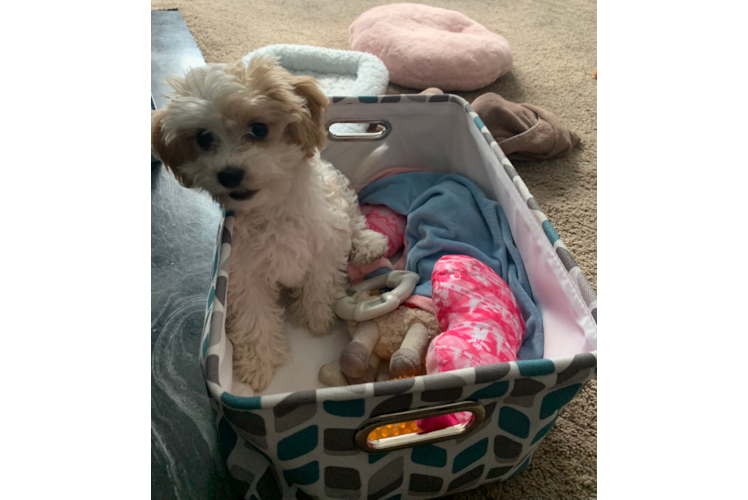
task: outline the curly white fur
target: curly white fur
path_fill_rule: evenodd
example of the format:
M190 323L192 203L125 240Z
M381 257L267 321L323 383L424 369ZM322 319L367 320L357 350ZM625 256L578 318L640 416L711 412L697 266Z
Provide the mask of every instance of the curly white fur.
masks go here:
M224 206L235 211L228 295L227 335L233 346L234 375L257 391L266 388L278 366L289 360L289 346L283 334L283 309L278 303L281 286L290 289L293 302L289 309L292 318L318 336L327 333L335 320L333 309L336 300L344 294L348 258L357 266L376 260L386 251L387 241L381 234L368 230L354 191L345 177L318 154L327 133L320 118L328 102L311 77L293 77L269 58L255 58L246 66L211 65L193 70L184 77L170 81L176 92L169 106L154 115L152 123L152 147L184 186L205 190ZM241 170L243 174L238 184L226 187L218 174L228 168ZM267 137L258 138L248 132L257 122L267 126ZM208 130L213 140L207 148L198 138Z
M365 230L365 220L359 211L356 196L347 186L347 180L328 163L316 156L312 159L313 169L306 177L299 176L291 187L287 203L279 204L265 211L237 212L233 231L231 272L229 284L227 333L234 346L234 370L240 378L259 390L268 384L276 368L288 360L289 347L282 332L283 310L277 303L281 286L291 289L293 301L289 311L293 320L318 335L326 334L335 321L334 303L343 296L347 281L346 266L352 242L358 240L357 252L351 257L358 261L379 257L383 251L381 245L376 249L377 240L371 236L376 233Z

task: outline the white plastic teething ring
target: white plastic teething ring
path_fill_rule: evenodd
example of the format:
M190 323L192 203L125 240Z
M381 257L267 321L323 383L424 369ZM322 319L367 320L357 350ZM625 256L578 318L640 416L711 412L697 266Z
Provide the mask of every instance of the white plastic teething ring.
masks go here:
M341 319L363 322L382 316L397 309L404 300L411 296L420 278L417 273L406 271L393 271L367 280L346 290L346 296L336 302L335 312ZM355 302L361 292L381 289L381 288L389 288L393 290L363 302Z

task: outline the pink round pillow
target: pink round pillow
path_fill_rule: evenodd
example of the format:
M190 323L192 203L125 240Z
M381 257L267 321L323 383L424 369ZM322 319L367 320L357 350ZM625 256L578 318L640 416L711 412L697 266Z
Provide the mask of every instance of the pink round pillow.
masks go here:
M362 14L349 26L349 41L353 50L374 54L383 61L389 72L391 82L410 88L421 89L436 87L446 91L469 91L484 87L511 70L513 58L508 42L501 36L492 32L459 12L417 4L403 3L375 7Z

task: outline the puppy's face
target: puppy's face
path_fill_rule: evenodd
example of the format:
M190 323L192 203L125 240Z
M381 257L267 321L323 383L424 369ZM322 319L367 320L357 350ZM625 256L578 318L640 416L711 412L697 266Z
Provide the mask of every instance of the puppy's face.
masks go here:
M299 169L308 168L308 159L324 146L326 132L320 118L329 103L312 77L294 77L269 58L253 58L248 66L213 64L191 70L182 78L171 78L168 83L174 88L173 100L162 110L154 112L152 118L152 148L183 186L206 190L218 202L227 208L245 211L273 205L284 199Z

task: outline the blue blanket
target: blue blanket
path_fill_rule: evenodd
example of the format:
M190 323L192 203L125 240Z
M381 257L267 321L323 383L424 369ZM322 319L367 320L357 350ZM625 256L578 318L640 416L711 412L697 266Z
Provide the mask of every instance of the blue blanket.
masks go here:
M543 357L544 338L541 314L533 300L532 292L519 251L515 247L506 216L499 203L489 200L469 179L452 174L424 173L419 172L399 174L381 179L366 186L359 194L360 204L384 205L399 213L407 216L406 237L408 245L405 269L419 274L421 279L414 293L431 297L431 274L438 259L445 255L466 255L481 261L495 271L509 286L515 295L526 325L525 339L518 355L519 359L538 359Z

